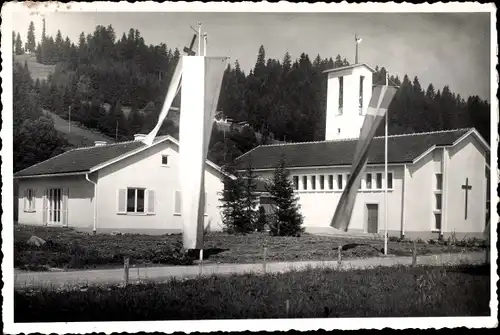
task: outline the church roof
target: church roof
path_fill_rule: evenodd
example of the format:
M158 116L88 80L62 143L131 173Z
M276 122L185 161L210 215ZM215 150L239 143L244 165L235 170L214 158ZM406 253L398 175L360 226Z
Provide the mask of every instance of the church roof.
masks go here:
M103 145L72 149L61 154L22 170L14 174L14 178L49 176L73 175L91 173L120 160L147 149L147 145L140 141L127 141ZM156 137L153 146L168 140L178 146L178 141L169 135ZM220 167L209 161L206 162L220 172Z
M259 146L237 158L237 169L245 169L250 161L253 169L274 169L282 157L284 156L287 168L335 166L351 166L358 139L346 139L341 140L293 143ZM435 147L451 146L469 132L475 130L471 128L412 134L394 135L388 137L388 164L397 164L412 163L429 150ZM384 137L375 137L370 148L368 158L368 164L383 164L385 157Z
M346 66L334 68L332 69L324 70L323 73L330 73L335 72L352 69L358 67L366 67L373 73L377 72L372 67L365 63L357 63L359 64L354 64Z

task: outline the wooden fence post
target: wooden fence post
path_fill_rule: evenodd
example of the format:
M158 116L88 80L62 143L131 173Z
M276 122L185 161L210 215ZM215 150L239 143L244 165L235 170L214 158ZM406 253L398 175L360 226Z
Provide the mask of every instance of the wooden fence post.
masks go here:
M338 264L339 268L341 266L342 256L341 254L342 250L342 245L339 245L338 248Z
M264 247L263 254L263 272L266 273L266 261L267 247Z
M412 265L413 267L416 266L417 260L417 253L416 240L414 240L413 243L413 250L412 261Z
M125 287L128 286L129 280L129 257L124 257L124 285Z
M289 306L290 308L289 304L289 300L286 300L286 316L288 319L289 315Z

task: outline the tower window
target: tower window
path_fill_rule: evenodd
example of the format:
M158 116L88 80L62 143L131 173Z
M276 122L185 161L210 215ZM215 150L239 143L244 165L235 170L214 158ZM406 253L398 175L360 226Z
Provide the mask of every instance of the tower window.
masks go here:
M343 107L343 90L344 86L343 77L339 77L339 109L342 109Z
M359 96L359 111L360 115L362 115L363 101L363 83L365 78L364 76L360 76Z

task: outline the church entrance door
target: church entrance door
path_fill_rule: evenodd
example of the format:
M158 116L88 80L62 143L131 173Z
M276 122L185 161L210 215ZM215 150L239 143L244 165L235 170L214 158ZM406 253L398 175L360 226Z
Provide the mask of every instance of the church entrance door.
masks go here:
M378 204L366 204L367 210L367 233L378 233Z

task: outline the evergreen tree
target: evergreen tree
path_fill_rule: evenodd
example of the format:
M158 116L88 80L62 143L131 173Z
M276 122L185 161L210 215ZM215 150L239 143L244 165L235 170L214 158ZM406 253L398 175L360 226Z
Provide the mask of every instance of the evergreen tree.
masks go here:
M257 206L258 202L256 191L256 176L252 167L250 163L246 169L243 175L243 211L245 219L245 226L241 227L247 232L251 231L256 230L257 226L258 214L256 206Z
M23 46L20 34L18 33L17 33L15 41L15 54L18 55L22 55L24 53Z
M263 45L261 45L259 49L256 63L254 69L254 74L256 77L260 77L264 76L266 67L266 59L265 50Z
M287 51L283 59L283 73L285 74L289 72L291 68L291 57L288 51Z
M27 36L27 51L31 53L34 53L36 49L35 34L35 30L33 21L31 21L29 25Z
M46 22L44 17L42 21L43 22L42 29L42 44L45 41L46 37Z
M239 176L234 175L234 170L232 163L224 168L226 173L223 178L223 183L224 187L221 196L220 200L222 204L220 207L222 211L222 219L225 231L232 234L237 233L243 233L247 232L246 225L246 220L243 202L244 194L244 190L243 179ZM234 177L230 177L231 174Z
M275 236L299 236L305 230L301 226L303 222L303 218L300 212L300 205L297 203L298 199L294 192L293 182L290 178L290 173L285 167L285 160L282 158L275 170L271 181L266 186L267 190L276 204L274 210L273 219L270 225L270 233Z
M256 230L259 232L263 231L268 224L267 215L266 216L265 208L261 205L260 204L258 211L258 218L256 226Z

